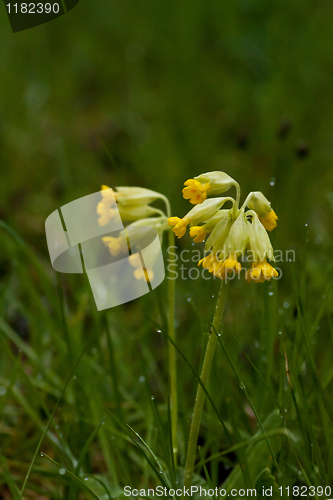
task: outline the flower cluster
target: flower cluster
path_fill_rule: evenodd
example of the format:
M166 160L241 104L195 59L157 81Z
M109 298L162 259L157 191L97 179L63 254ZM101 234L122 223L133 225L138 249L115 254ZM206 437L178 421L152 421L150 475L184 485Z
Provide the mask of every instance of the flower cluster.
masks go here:
M126 226L126 228L120 231L118 237L106 236L101 239L108 248L112 256L116 257L121 253L127 254L130 249L128 234L132 228L145 227L149 227L156 230L161 243L164 231L169 230L166 214L161 210L149 204L161 198L168 206L168 201L165 196L157 192L147 189L139 187L117 187L113 191L107 186L103 185L101 192L102 200L97 204L98 224L101 226L107 225L111 220L119 214L123 222L132 222ZM146 268L142 270L141 260L138 254L134 254L129 257L130 264L135 268L134 275L136 279L148 280L148 272L151 279L153 278L153 273L152 268L157 256L154 254L148 256L148 261L145 262Z
M242 267L237 257L244 256L248 251L247 260L252 261L252 265L246 274L246 281L263 282L278 277L277 271L267 262L267 258L274 261L273 250L269 237L266 230L271 231L276 227L278 218L272 209L270 203L261 192L251 192L239 209L240 193L240 188L237 182L224 172L215 171L202 174L186 181L183 191L184 198L189 200L191 204L195 205L182 219L178 217L169 217L168 224L172 227L175 234L179 238L184 235L188 225L191 238L196 242L205 242L205 252L209 253L198 263L204 268L220 279L225 280L230 273L240 273ZM230 189L232 185L236 187L236 200L232 197L219 197L206 198L210 195L220 195ZM224 205L228 202L232 205L227 210Z

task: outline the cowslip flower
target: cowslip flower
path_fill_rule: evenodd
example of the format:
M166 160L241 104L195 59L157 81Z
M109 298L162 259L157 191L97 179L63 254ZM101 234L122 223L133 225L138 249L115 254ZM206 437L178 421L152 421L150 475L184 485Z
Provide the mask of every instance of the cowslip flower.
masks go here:
M228 190L235 182L229 175L223 172L216 171L214 172L209 172L198 176L188 180L184 183L185 187L182 191L184 199L189 199L190 203L194 204L201 203L207 199L207 194L211 195L220 194Z
M246 274L246 281L262 282L278 277L277 271L268 263L267 259L274 261L273 249L267 231L276 228L277 217L266 197L260 192L254 192L250 193L241 207L239 207L240 195L240 185L226 173L214 171L202 174L185 182L183 196L195 205L182 219L178 217L169 217L168 222L179 239L185 234L188 225L190 234L195 242L205 242L205 252L209 254L199 261L199 265L207 269L215 276L223 280L227 279L229 274L239 274L242 268L238 258L243 257L247 254L248 260L252 261L252 265ZM219 197L207 198L207 195L220 195L232 187L236 187L236 198L230 197ZM228 200L231 204L229 209L222 208Z
M163 215L163 212L157 208L150 205L150 204L158 199L165 199L164 195L148 189L139 187L118 187L112 192L108 186L102 185L101 195L102 199L97 206L97 214L100 216L98 220L99 225L103 226L107 224L118 214L117 209L118 209L122 221L133 221L149 217L158 213Z
M131 221L117 236L106 236L101 239L106 246L113 257L133 251L129 246L134 245L138 250L143 249L145 243L144 232L140 231L135 231L135 228L144 227L156 229L161 244L164 232L169 230L167 217L163 211L149 204L161 198L168 206L168 201L165 196L159 193L148 189L137 187L118 187L113 191L107 186L103 185L101 191L102 200L98 203L96 211L99 216L98 222L100 226L104 226L118 214L118 210L123 223ZM155 246L151 252L146 254L147 262L146 264L147 268L142 268L142 264L138 253L129 256L129 263L135 268L133 274L137 280L153 278L153 267L155 262L158 257L158 253Z

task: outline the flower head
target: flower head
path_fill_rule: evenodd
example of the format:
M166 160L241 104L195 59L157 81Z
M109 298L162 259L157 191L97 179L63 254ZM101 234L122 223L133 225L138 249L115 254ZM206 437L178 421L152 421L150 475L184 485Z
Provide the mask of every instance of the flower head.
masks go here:
M149 205L157 199L161 199L165 200L165 197L159 193L148 189L137 187L117 187L114 192L107 186L103 184L101 192L102 199L97 206L97 214L100 216L98 220L99 225L103 226L107 224L119 213L122 221L133 221L148 217L162 212L158 209Z
M182 191L184 199L189 199L190 203L195 204L202 203L207 197L207 191L209 188L209 182L205 184L202 184L198 181L194 179L189 179L183 184L186 186Z
M246 276L246 280L250 283L251 279L255 282L263 282L266 280L270 281L272 277L277 278L278 274L276 270L265 260L261 261L253 262L251 268L247 271Z
M228 174L218 171L213 171L202 174L192 179L188 179L184 184L186 187L182 190L184 199L188 199L193 204L199 204L203 202L207 199L207 195L212 195L221 194L228 190L233 185L237 184Z
M183 218L175 217L169 217L168 223L179 238L185 235L188 225L191 238L198 243L205 241L205 251L209 253L197 263L214 275L224 280L232 273L240 273L242 268L238 258L243 257L247 251L249 258L253 263L251 269L247 271L246 277L247 281L262 282L278 276L277 271L268 263L266 259L274 260L273 249L266 230L272 230L276 225L277 217L266 197L260 192L252 192L246 199L243 205L239 208L240 192L239 184L226 173L214 171L202 174L186 181L183 196L196 206L189 211ZM210 195L216 195L226 192L231 186L236 186L236 197L218 197L206 198ZM222 208L227 201L231 202L231 207L227 209Z
M168 206L168 202L164 195L148 189L137 187L126 187L128 186L117 187L114 192L107 186L103 185L101 192L102 199L97 206L98 222L100 226L104 226L114 217L119 214L123 222L133 221L120 231L117 237L113 236L106 236L102 238L103 243L107 246L109 251L114 258L121 254L128 254L134 245L138 251L142 250L149 239L148 233L141 230L135 230L135 228L144 227L155 229L161 242L165 230L169 230L167 218L163 211L149 204L161 198ZM157 246L154 252L145 252L148 256L148 267L143 269L138 252L129 256L129 262L135 268L133 272L135 278L139 280L144 279L148 280L153 278L153 273L152 269L155 262L158 257Z

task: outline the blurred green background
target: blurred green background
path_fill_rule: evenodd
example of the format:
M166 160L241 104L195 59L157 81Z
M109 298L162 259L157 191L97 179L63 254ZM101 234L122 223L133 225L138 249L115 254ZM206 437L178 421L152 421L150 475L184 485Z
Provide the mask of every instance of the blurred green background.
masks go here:
M43 26L12 35L4 8L1 18L1 116L1 215L45 252L43 228L45 217L60 204L97 190L101 183L140 185L162 191L171 198L175 212L182 213L188 207L179 194L184 180L207 170L224 169L241 183L243 191L262 190L271 201L280 218L279 239L283 245L303 244L305 220L312 220L312 235L328 242L330 238L332 164L333 102L331 93L333 77L331 32L333 9L331 2L272 2L240 0L233 2L185 0L167 2L131 1L114 2L81 0L73 12ZM103 143L113 157L113 161L107 156Z
M295 249L294 276L300 289L301 305L314 329L323 321L320 331L312 331L317 367L328 370L332 338L330 301L321 309L332 280L333 150L333 3L328 1L240 0L225 3L220 0L140 0L80 0L78 6L66 15L45 25L13 34L3 6L0 22L0 217L20 235L45 269L56 293L56 279L49 262L44 229L45 217L65 203L99 190L101 184L143 186L163 193L170 198L174 215L183 216L190 207L180 194L184 181L205 171L224 170L241 184L243 201L249 191L263 191L279 217L278 225L271 236L275 249ZM41 365L31 371L33 378L52 365L56 372L66 374L66 362L49 350L53 335L60 335L61 327L46 317L48 306L32 265L17 253L12 239L3 230L0 237L0 316L39 352ZM268 284L262 286L235 283L226 317L240 343L256 356L253 340L259 335L269 351L261 353L273 361L279 350L274 343L278 329L286 325L292 329L297 315L290 266L282 262L283 279L278 282L279 296L271 309L266 307ZM201 332L207 325L215 303L206 299L216 292L218 284L184 281L177 284L176 312L179 342L196 367L200 360ZM151 313L150 297L146 297L111 313L116 331L124 328L133 344L127 359L135 359L137 339L146 339L154 353L153 359L145 351L143 367L150 360L149 369L153 393L165 377L164 348L151 334L152 326L142 318ZM80 351L86 334L98 320L89 301L89 291L81 276L62 277L74 346ZM39 436L35 428L25 450L15 442L23 462L29 464ZM196 385L185 376L188 405L184 401L182 411L189 414ZM14 360L3 353L1 381L9 380ZM133 381L124 363L120 369L124 385L129 392ZM127 341L120 334L116 342L120 359L127 351ZM25 422L26 415L16 409L12 427ZM273 407L257 393L264 417ZM190 238L179 240L179 249L190 248ZM6 437L7 450L14 450L10 433ZM134 363L132 367L137 381L142 369ZM330 371L325 379L327 392L333 376ZM265 343L265 329L270 320L270 336ZM262 319L260 311L270 310L270 318ZM261 387L253 377L253 391ZM44 344L38 345L41 326ZM271 363L266 376L274 376ZM280 351L281 374L285 369ZM44 404L51 410L53 399ZM79 432L75 446L80 449ZM23 465L17 474L24 477ZM202 312L198 323L196 313Z

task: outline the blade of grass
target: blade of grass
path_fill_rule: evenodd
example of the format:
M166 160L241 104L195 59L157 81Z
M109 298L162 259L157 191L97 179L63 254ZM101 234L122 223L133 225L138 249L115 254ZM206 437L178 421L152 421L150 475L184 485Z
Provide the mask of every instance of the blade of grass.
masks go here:
M148 445L138 433L128 424L125 425L131 430L144 446L154 459L157 464L159 468L159 472L162 473L163 473L163 468L159 461L154 453Z
M44 431L41 436L38 443L31 462L23 483L22 487L20 492L21 498L23 500L23 495L28 481L42 443L45 437L49 430L51 423L59 405L62 400L66 390L80 362L83 356L86 351L93 336L93 332L91 332L89 336L85 346L77 360L71 372L57 401L50 416L47 424Z
M255 415L259 425L263 433L266 438L267 445L272 455L274 464L277 469L279 468L274 452L266 435L266 432L263 425L259 415L249 395L245 385L241 379L223 343L220 335L216 331L213 325L211 325L217 337L219 343L223 350L232 369L234 373L240 387L243 391Z
M74 475L79 476L85 458L88 452L90 446L93 441L98 433L103 423L104 419L104 416L103 418L99 423L94 429L88 438L80 454L79 459L76 466L74 471ZM76 490L75 483L72 483L70 489L69 494L68 496L69 500L74 500L75 498Z
M205 462L203 459L202 451L200 446L198 446L198 449L201 461L203 467L206 480L208 484L209 488L214 489L213 486L208 470Z
M98 496L79 478L74 474L68 470L66 468L63 476L67 476L78 485L85 491L91 495L96 500L100 500ZM44 452L43 455L44 456L52 463L59 468L59 471L61 469L60 465L54 460L46 454Z
M153 414L155 418L155 420L159 433L159 437L161 441L161 446L164 453L164 460L167 465L170 475L171 478L172 476L175 482L175 480L174 468L170 458L174 456L172 452L170 456L170 450L167 442L165 438L165 434L163 431L159 415L157 409L155 405L155 400L151 398L151 405L153 410ZM169 434L168 432L168 438L169 436L170 432Z

